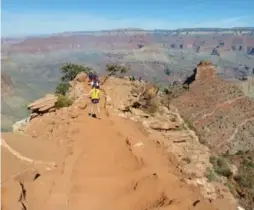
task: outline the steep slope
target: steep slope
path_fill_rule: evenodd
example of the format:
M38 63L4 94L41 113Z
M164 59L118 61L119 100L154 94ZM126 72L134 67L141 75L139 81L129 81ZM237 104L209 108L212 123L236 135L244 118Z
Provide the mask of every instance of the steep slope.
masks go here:
M196 130L200 136L202 141L206 142L209 145L217 152L224 153L228 152L233 154L239 151L254 150L254 132L253 134L254 126L254 102L244 95L244 94L238 87L231 83L222 80L216 76L216 70L211 63L200 63L197 69L195 81L190 85L190 89L180 97L176 98L173 103L178 109L181 114Z
M181 96L170 101L176 106L190 128L194 130L199 137L199 141L209 146L212 153L210 160L213 166L208 170L207 175L212 181L216 181L220 180L228 185L232 192L241 202L246 209L254 209L253 199L254 195L254 179L253 181L254 168L254 101L246 96L237 86L232 83L224 81L217 77L215 68L208 62L202 62L198 67L194 73L193 77L193 81L190 85L190 89L183 92Z
M57 145L65 151L59 160L57 156L61 154L58 150L53 160L49 157L52 151L45 148L40 151L33 147L27 151L31 144L17 146L12 134L2 136L7 144L18 150L21 155L21 163L27 162L25 156L29 156L30 159L43 159L43 163L50 160L56 162L50 170L40 162L33 161L30 167L34 169L40 166L40 175L22 173L18 176L10 177L14 172L8 174L2 186L3 209L26 209L30 210L51 209L111 209L187 209L235 209L234 205L224 198L206 199L200 194L199 188L187 184L184 180L184 175L176 168L177 162L165 149L162 143L158 142L141 129L139 124L112 114L112 109L105 110L103 100L101 104L103 113L102 121L88 117L88 110L84 104L87 100L81 95L72 106L34 117L25 129L26 137L32 136L34 142L39 141L43 142L47 139L53 144ZM3 160L7 161L16 157L9 149L4 154ZM89 90L86 83L83 83L85 90ZM10 166L5 163L3 171ZM112 96L111 102L118 103ZM1 147L8 148L3 143ZM45 144L51 149L51 145ZM44 150L44 158L38 156L43 155Z

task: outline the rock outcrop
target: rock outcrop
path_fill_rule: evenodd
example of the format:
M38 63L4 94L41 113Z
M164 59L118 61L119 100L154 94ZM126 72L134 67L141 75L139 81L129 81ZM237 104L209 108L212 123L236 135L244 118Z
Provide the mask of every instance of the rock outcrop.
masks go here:
M31 110L32 114L31 116L34 117L38 115L46 113L55 111L56 109L56 103L58 100L58 96L53 94L47 94L46 96L35 101L27 106L28 110ZM76 100L83 96L85 94L86 94L85 86L85 82L87 82L87 74L82 72L83 73L78 74L74 80L69 82L70 86L69 91L68 90L67 96L75 101Z
M87 83L87 74L83 72L79 74L78 74L74 80L69 83L70 85L70 87L67 95L74 100L76 100L82 96L83 95L87 93L85 87L86 84L84 83Z
M29 118L26 118L16 122L12 125L12 129L13 133L23 133L25 129L28 125L30 121L31 117L27 117Z
M56 110L55 109L55 105L57 101L57 96L56 96L52 94L47 94L46 96L33 102L34 103L29 104L27 108L33 112L31 113L39 113L37 114L44 113L50 111Z
M202 63L197 67L196 77L193 83L190 85L190 89L181 96L173 100L172 102L178 109L180 113L186 121L188 121L201 137L201 141L205 142L217 151L217 152L222 153L228 152L233 154L240 150L245 151L254 149L253 135L254 123L254 102L244 95L244 94L238 87L231 83L221 80L216 74L215 68L209 63Z
M201 62L199 63L197 68L197 72L195 76L195 81L204 81L215 78L216 76L216 70L212 63L207 61L208 62Z

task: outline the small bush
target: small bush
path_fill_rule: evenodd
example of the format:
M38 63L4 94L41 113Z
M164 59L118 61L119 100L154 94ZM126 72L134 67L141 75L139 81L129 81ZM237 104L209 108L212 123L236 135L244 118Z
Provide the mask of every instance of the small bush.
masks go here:
M208 167L206 170L206 173L205 174L209 182L217 181L217 178L215 173L212 169Z
M240 186L243 187L254 189L254 165L253 161L245 157L243 161L242 162L241 166L239 168L238 174L235 178L235 179ZM254 195L254 191L253 189L253 193Z
M238 155L244 155L244 152L241 150L240 150L235 154Z
M244 158L243 162L243 166L249 168L253 168L254 170L254 162L251 160L247 158Z
M57 85L55 93L57 94L66 95L66 94L68 91L70 86L69 83L67 83L61 82L61 83Z
M169 93L170 93L168 88L164 88L163 90L164 94L169 95Z
M237 197L237 193L235 189L235 188L232 183L229 182L231 181L227 181L226 185L231 193L234 197Z
M220 175L224 176L228 178L232 175L232 172L230 168L228 163L224 157L221 157L217 156L219 157L212 156L214 157L210 157L210 163L213 164L214 169L216 173L218 173Z
M58 95L58 99L55 106L56 106L56 108L68 107L68 106L72 105L73 101L69 98L66 96L62 95Z
M107 64L106 66L106 70L109 74L109 76L116 75L117 73L121 73L122 74L126 73L130 70L129 67L128 67L114 63L112 64ZM135 77L133 77L131 78L135 80Z

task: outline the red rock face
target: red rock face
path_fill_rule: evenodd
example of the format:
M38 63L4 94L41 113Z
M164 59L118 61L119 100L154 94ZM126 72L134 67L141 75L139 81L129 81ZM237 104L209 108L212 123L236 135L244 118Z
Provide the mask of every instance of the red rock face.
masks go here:
M6 74L7 73L2 73L1 76L1 96L5 96L10 94L12 92L13 86L13 82L10 75Z
M245 151L254 149L254 143L253 141L254 137L252 132L254 128L254 102L244 95L244 93L233 84L222 80L216 76L216 68L206 61L198 65L195 81L190 85L190 89L180 97L173 100L173 104L177 107L182 116L191 124L201 138L201 140L211 146L216 152L223 153L228 151L231 153L235 153L240 150Z
M199 80L202 81L216 77L216 70L214 66L213 66L211 62L200 62L200 63L197 68L197 72L195 80Z

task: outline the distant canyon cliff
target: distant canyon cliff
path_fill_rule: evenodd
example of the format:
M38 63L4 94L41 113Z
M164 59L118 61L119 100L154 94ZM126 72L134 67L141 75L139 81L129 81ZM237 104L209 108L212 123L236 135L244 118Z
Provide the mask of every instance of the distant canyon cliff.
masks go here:
M249 94L251 87L245 84L254 74L254 28L233 28L227 29L209 28L197 28L195 29L163 30L123 29L103 31L91 31L69 32L40 36L18 37L20 38L3 37L1 41L2 43L2 55L1 59L2 69L2 92L5 97L2 103L2 123L8 118L6 125L9 129L11 124L25 116L24 110L24 106L30 102L44 95L45 93L54 91L60 76L59 68L66 63L70 62L74 63L87 65L95 70L100 74L105 74L105 67L107 63L120 63L131 67L131 71L127 74L134 76L141 77L146 80L157 84L162 88L174 82L182 82L191 74L193 70L201 60L210 60L216 67L216 72L221 78L229 80L241 81Z

